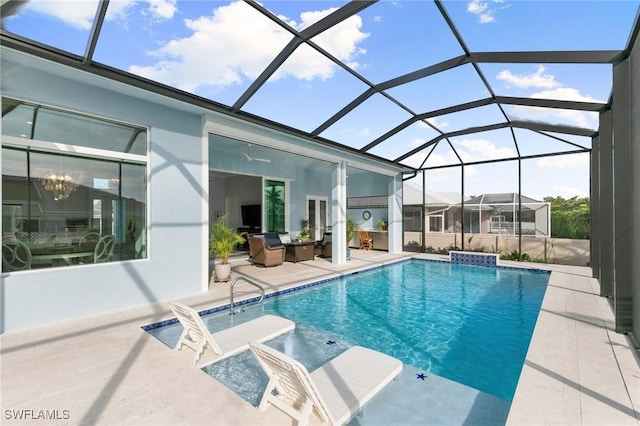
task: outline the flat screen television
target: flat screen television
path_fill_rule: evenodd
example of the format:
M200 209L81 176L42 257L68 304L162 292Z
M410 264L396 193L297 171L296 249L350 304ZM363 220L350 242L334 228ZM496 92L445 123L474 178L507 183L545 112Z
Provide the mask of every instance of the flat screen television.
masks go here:
M261 207L260 203L255 205L242 205L241 210L243 226L252 228L257 229L261 229Z

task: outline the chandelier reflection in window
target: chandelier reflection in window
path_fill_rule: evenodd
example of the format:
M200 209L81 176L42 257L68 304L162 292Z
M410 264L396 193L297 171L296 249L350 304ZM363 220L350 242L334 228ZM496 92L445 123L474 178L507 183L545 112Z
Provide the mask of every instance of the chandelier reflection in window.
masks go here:
M71 194L80 184L78 177L74 177L72 174L61 172L46 172L41 179L41 182L45 190L51 191L53 194L53 199L56 201L67 199Z

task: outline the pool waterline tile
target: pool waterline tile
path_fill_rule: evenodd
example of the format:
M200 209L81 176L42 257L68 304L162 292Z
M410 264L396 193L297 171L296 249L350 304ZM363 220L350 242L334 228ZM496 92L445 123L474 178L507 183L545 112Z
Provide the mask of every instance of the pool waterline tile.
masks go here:
M301 290L332 282L360 274L388 267L388 266L413 261L431 263L452 264L452 262L445 260L414 258L401 259L381 265L372 266L372 267L354 271L341 275L295 286L265 294L264 298L267 299ZM533 273L538 273L550 275L552 271L515 266L491 265L481 265L474 263L464 263L465 265L470 266L490 267L496 269L521 270ZM176 324L178 321L176 317L158 322L141 326L144 331L149 331ZM204 310L198 311L199 316L205 316L230 310L229 309L229 304L215 306ZM254 297L239 301L234 303L234 309L253 304L259 301L261 297Z

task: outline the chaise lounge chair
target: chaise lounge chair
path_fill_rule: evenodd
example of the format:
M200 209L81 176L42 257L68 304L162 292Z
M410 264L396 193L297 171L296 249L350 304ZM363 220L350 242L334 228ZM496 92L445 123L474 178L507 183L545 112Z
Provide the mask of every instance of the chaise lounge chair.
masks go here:
M273 315L266 315L218 332L211 334L199 315L193 308L173 301L169 305L184 329L174 349L182 353L187 349L193 352L193 362L199 369L217 362L248 349L250 341L256 341L263 342L274 338L295 328L295 323L287 319Z
M311 373L297 361L265 345L255 342L250 342L250 349L270 379L258 409L265 411L270 403L297 421L299 425L307 425L313 412L324 424L335 425L345 425L368 401L380 391L402 371L403 365L401 361L381 353L362 347L354 346Z

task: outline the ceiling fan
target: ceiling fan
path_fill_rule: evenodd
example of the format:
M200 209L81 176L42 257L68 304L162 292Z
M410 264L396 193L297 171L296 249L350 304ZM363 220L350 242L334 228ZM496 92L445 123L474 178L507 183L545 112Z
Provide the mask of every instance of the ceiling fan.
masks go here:
M251 144L247 144L247 152L243 154L245 157L247 161L259 161L269 163L271 162L271 159L262 158L252 157L249 152L250 150Z

